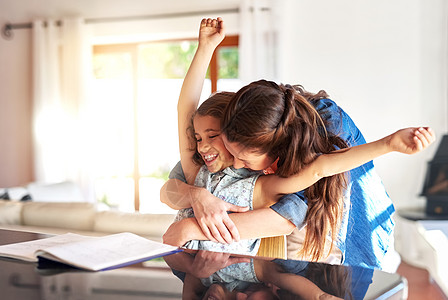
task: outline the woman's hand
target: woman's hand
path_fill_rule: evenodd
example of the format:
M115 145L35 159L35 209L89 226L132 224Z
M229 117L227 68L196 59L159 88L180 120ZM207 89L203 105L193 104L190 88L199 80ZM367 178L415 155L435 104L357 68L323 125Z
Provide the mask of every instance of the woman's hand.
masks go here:
M189 207L193 208L197 221L196 226L203 234L203 238L196 238L189 235L190 239L181 239L177 232L168 231L166 238L177 245L182 241L185 242L192 239L198 239L209 240L222 243L230 243L239 240L240 236L237 228L227 213L228 211L235 212L246 212L250 208L237 206L226 202L216 197L204 188L196 187L176 179L171 179L161 188L161 201L165 203L173 209L180 209ZM179 225L172 225L174 227Z
M410 128L402 129L389 136L389 138L387 142L389 146L393 151L397 151L406 154L414 154L419 152L426 148L435 141L435 134L433 130L429 127L420 127L418 128Z
M216 272L230 265L238 263L249 263L251 258L241 257L234 257L228 253L224 253L204 251L199 250L195 256L194 260L191 266L191 274L199 278L206 278L210 276Z
M216 197L205 189L201 189L201 191L191 202L192 207L197 221L207 239L213 241L223 243L229 243L240 240L240 236L237 228L234 223L230 218L227 212L245 212L250 209L247 207L242 207L231 204Z

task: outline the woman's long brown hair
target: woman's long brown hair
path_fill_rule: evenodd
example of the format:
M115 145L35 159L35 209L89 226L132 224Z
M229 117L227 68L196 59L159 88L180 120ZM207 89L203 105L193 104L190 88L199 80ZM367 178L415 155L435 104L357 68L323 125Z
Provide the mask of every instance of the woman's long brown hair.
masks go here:
M244 87L237 92L227 107L221 125L222 132L230 142L237 142L251 152L262 154L267 153L273 160L278 158L278 168L276 172L277 176L286 177L298 173L321 154L329 153L334 150L348 147L342 139L327 132L325 123L313 105L315 101L328 97L324 90L316 94L307 92L301 86L279 85L270 81L260 80ZM305 241L300 254L307 256L314 260L324 257L324 249L326 237L330 234L333 242L336 240L343 209L343 193L346 183L344 173L324 178L305 190L305 195L308 202L308 209L306 217L307 227ZM331 252L333 244L327 254Z

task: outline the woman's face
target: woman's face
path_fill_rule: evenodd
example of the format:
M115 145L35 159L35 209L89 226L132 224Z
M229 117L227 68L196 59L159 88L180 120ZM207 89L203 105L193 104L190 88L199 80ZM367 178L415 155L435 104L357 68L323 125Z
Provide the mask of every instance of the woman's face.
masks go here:
M233 163L233 158L224 145L221 137L220 124L220 120L211 116L204 116L196 115L194 118L193 123L195 134L197 149L210 172L214 173L232 165Z
M229 142L224 134L222 136L222 140L225 146L228 151L232 155L234 160L233 165L236 169L243 168L243 167L249 169L256 171L264 170L270 167L275 161L265 153L261 155L252 149L249 149L236 142Z

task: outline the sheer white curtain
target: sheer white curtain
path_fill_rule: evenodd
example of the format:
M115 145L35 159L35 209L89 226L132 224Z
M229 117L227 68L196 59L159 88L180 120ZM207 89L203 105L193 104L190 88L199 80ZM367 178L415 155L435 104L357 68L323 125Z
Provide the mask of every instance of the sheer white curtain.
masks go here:
M287 26L289 20L295 17L293 11L288 11L291 0L242 0L240 7L240 18L239 65L240 79L245 83L260 79L277 80L281 79L287 64L287 58L284 57L285 49L288 41L287 36L293 32L293 29Z
M38 20L33 23L33 81L34 85L33 102L33 122L35 174L36 181L44 183L51 183L63 181L72 181L76 183L83 189L85 198L91 201L92 191L89 176L89 158L88 154L89 142L88 127L90 123L88 119L86 86L90 76L90 64L89 37L83 19L75 18L61 20L58 24L53 20Z

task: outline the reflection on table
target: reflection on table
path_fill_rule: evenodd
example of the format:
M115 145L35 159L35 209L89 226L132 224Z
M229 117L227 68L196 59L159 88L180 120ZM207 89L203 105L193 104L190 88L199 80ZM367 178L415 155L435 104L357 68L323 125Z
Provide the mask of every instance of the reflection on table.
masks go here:
M42 260L38 263L25 263L13 260L0 259L0 281L1 299L177 299L313 299L320 295L324 299L405 299L407 292L406 280L398 275L365 268L358 268L291 260L267 259L203 251L188 250L154 260L118 269L101 272L89 272ZM5 244L41 238L46 236L28 233L0 230L0 244Z
M234 256L230 254L205 251L187 251L165 257L165 261L172 267L174 274L184 283L183 292L187 299L393 299L405 299L407 293L406 281L398 275L360 267L348 267L344 266L293 260L271 259L265 259L240 256Z

